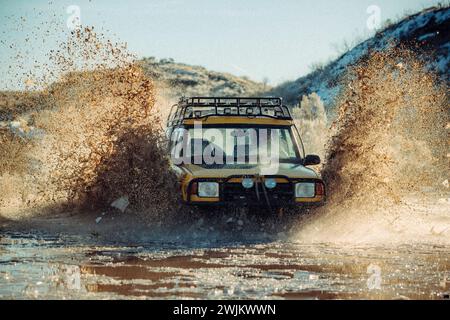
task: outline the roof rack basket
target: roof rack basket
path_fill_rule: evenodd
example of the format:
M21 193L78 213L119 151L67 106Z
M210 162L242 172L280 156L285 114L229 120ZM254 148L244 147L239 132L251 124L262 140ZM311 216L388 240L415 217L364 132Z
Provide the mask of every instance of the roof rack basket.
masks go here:
M182 97L176 105L172 106L167 122L168 127L172 127L181 124L186 119L201 119L213 116L224 116L228 117L232 116L245 117L266 117L275 119L292 120L289 108L282 104L282 98L276 97L190 97L188 98Z

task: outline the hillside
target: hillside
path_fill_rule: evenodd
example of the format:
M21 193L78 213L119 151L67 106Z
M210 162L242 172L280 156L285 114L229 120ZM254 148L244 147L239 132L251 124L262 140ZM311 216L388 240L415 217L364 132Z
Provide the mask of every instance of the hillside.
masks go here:
M164 59L146 58L141 61L143 69L148 76L158 82L169 86L173 94L178 96L183 95L188 96L192 95L203 96L208 96L212 95L221 96L257 95L270 89L264 84L252 81L244 77L239 77L231 74L212 71L200 66L194 66L175 62L171 59Z
M271 88L264 84L250 80L245 77L239 77L228 73L224 73L208 70L203 67L174 62L172 59L165 59L145 58L139 61L145 74L155 82L159 98L163 97L164 101L164 105L173 103L181 96L208 96L212 95L221 96L251 96L261 94L271 89ZM0 91L0 121L11 120L35 108L41 98L41 93L32 91Z
M438 8L434 7L407 17L397 23L391 25L380 31L373 37L361 43L326 66L296 80L286 82L268 91L270 95L282 96L287 104L294 105L298 103L301 96L315 92L321 97L328 109L332 105L333 101L339 91L339 79L347 68L371 50L381 50L393 42L409 45L418 45L418 49L430 68L440 74L444 81L450 81L449 69L450 63L450 7Z

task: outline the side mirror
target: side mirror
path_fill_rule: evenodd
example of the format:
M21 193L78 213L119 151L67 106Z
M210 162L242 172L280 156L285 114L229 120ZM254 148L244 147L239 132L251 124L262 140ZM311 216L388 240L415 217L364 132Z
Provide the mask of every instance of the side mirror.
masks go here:
M318 155L307 155L304 159L303 164L304 166L313 165L317 165L321 163L321 159L320 158Z

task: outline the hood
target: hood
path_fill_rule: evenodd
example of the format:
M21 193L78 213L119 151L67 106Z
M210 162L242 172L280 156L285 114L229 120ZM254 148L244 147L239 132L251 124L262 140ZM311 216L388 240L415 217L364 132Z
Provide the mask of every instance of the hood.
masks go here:
M198 165L191 164L178 167L197 178L226 178L233 175L283 175L292 178L299 178L310 179L319 178L319 175L312 169L303 166L303 165L291 163L280 163L278 166L278 170L267 173L268 166L260 165L248 165L250 164L228 166L224 168L219 167L209 168Z

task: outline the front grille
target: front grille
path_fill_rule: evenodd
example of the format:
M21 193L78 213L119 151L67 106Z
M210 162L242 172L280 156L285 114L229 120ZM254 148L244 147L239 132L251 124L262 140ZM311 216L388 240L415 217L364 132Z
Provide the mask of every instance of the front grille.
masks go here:
M262 184L258 181L259 200L256 191L256 184L251 188L247 189L243 187L241 183L224 183L223 186L222 193L223 201L228 201L232 202L241 201L250 204L265 203L265 198ZM284 202L293 200L294 192L292 184L288 183L278 183L275 188L271 189L266 189L269 200L272 203Z

